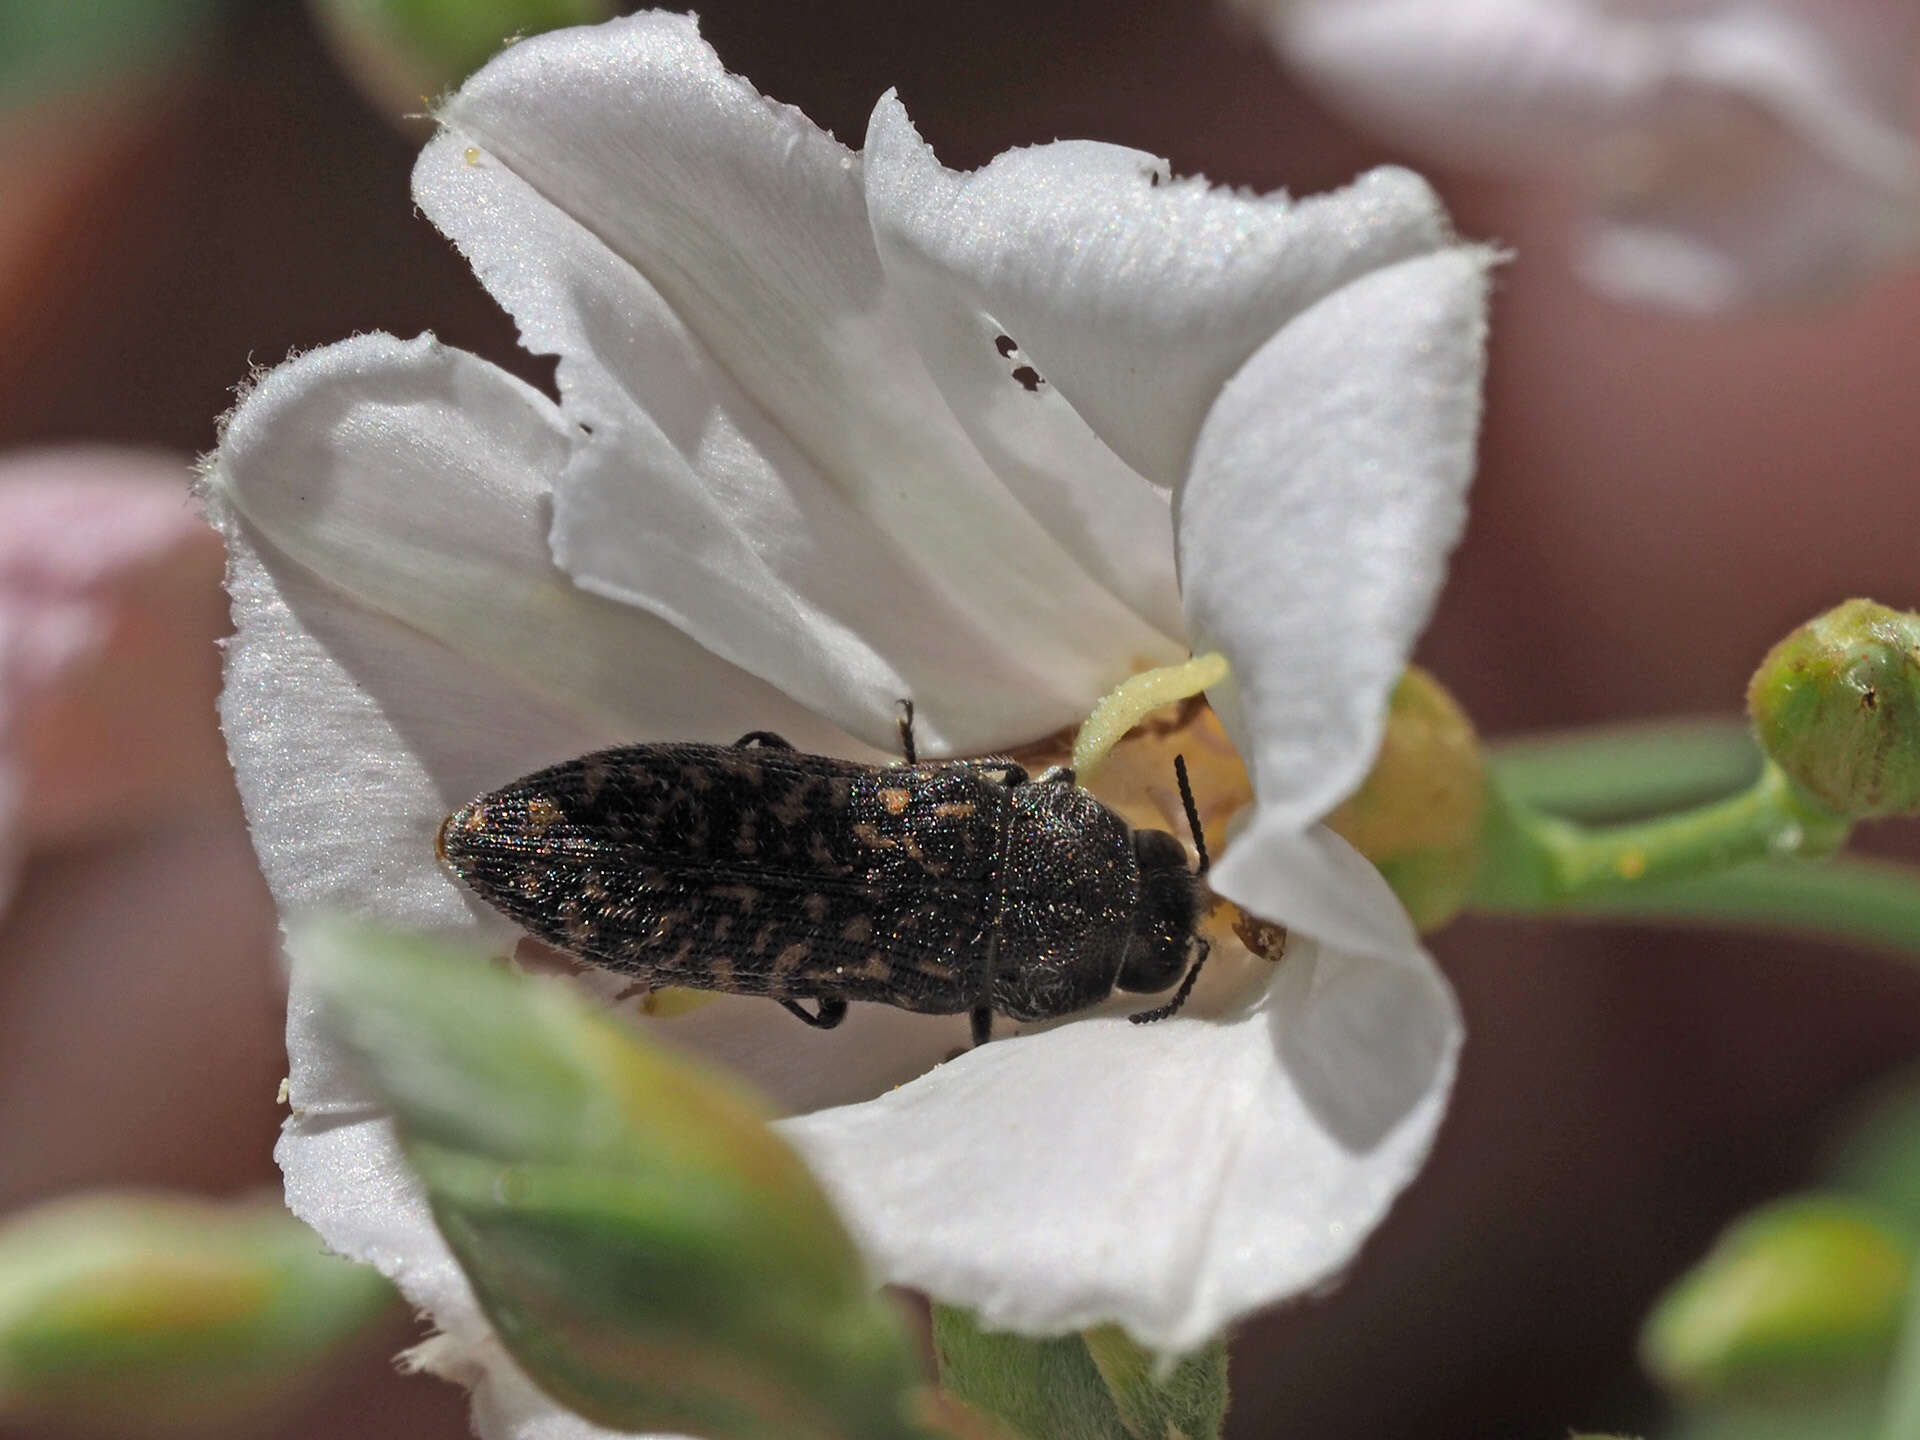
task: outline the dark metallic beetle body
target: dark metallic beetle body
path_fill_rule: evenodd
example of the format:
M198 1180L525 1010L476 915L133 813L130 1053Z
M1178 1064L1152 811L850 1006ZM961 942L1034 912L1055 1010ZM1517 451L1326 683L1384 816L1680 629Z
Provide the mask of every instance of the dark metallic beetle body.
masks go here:
M1135 831L1063 773L1033 782L1012 762L953 762L876 768L771 745L636 745L557 764L468 803L444 822L439 847L448 864L476 893L544 941L584 960L652 984L822 1002L813 1024L834 1024L849 1001L872 1001L930 1014L973 1012L979 1034L990 1010L1024 1021L1060 1017L1104 999L1116 988L1163 990L1177 979L1191 949L1198 888L1178 841L1160 831Z

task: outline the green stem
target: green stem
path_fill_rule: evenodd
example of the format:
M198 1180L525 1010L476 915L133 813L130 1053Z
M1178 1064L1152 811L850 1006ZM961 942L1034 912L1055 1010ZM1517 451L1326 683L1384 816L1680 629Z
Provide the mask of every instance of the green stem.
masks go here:
M1566 818L1590 821L1617 820L1675 810L1727 796L1753 783L1762 760L1745 721L1729 717L1659 721L1545 735L1500 743L1490 752L1494 770L1505 792L1525 804Z
M1649 821L1593 828L1548 815L1491 784L1482 865L1471 902L1481 910L1528 912L1561 908L1598 897L1641 892L1661 882L1698 877L1759 859L1827 855L1845 838L1849 824L1811 799L1770 762L1747 790L1727 799Z
M1657 883L1588 896L1553 908L1555 914L1626 920L1677 921L1799 933L1920 955L1920 868L1888 862L1838 857L1824 862L1779 861L1744 865L1719 873Z

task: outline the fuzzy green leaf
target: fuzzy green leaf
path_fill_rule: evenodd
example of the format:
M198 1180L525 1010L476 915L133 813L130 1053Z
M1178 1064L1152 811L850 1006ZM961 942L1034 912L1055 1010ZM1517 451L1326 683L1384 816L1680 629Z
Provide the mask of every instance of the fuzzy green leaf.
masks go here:
M724 1077L646 1042L560 981L524 977L436 945L332 923L298 929L289 939L334 1028L396 1112L408 1155L423 1178L436 1220L499 1336L529 1375L562 1404L611 1429L697 1434L712 1440L911 1440L923 1433L910 1417L919 1376L897 1316L874 1291L855 1247L803 1163L767 1125L765 1108Z

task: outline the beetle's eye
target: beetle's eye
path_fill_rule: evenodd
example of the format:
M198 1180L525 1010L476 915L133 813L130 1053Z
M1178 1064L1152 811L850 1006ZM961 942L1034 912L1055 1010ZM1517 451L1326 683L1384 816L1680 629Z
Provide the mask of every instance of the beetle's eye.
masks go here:
M1187 852L1178 839L1164 830L1142 829L1133 833L1133 844L1137 863L1145 881L1155 873L1172 867L1186 873L1188 865Z
M1134 993L1157 993L1170 987L1185 969L1190 945L1187 935L1174 936L1136 930L1116 983L1119 989Z

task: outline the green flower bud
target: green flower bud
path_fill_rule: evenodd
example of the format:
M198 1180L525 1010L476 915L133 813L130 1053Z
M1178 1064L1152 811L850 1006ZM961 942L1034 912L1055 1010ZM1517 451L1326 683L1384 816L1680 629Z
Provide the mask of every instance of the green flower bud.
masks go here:
M1451 919L1466 902L1480 863L1481 822L1487 801L1485 761L1471 720L1444 687L1426 671L1410 665L1391 696L1384 739L1372 769L1362 786L1327 818L1327 824L1378 866L1421 930L1431 930Z
M454 88L512 39L566 26L600 23L613 15L612 0L310 0L310 7L342 65L371 99L397 117L425 112L439 94Z
M324 1253L318 1238L279 1203L225 1203L130 1192L57 1201L12 1217L0 1229L0 1423L24 1423L71 1435L150 1437L258 1433L294 1403L340 1349L393 1307L397 1297L379 1273Z
M1848 1384L1885 1360L1900 1330L1914 1258L1912 1243L1870 1208L1836 1196L1808 1195L1776 1202L1732 1224L1704 1260L1660 1299L1641 1334L1641 1358L1651 1374L1671 1391L1695 1400Z
M1772 648L1754 675L1748 690L1748 707L1762 747L1804 790L1839 814L1854 818L1908 813L1920 808L1920 616L1855 598L1796 629Z
M608 1428L693 1434L725 1440L900 1440L917 1433L909 1415L917 1369L895 1314L874 1292L853 1243L799 1157L768 1127L766 1110L731 1081L649 1044L559 981L522 977L427 943L326 923L296 932L291 943L342 1041L360 1057L398 1116L407 1153L423 1178L437 1222L503 1342L530 1376L560 1402Z

